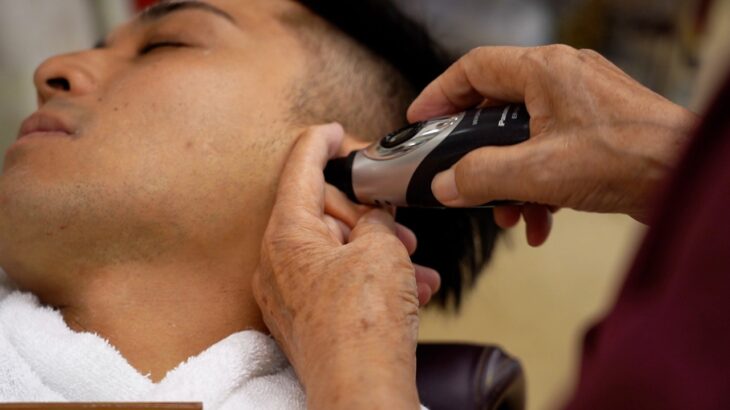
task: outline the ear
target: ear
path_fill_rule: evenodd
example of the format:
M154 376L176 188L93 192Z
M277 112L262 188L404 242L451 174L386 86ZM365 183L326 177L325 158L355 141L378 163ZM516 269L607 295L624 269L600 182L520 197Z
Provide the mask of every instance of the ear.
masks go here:
M362 138L358 137L346 132L344 139L337 154L338 157L342 157L346 156L353 151L361 149L367 147L372 142L367 142Z

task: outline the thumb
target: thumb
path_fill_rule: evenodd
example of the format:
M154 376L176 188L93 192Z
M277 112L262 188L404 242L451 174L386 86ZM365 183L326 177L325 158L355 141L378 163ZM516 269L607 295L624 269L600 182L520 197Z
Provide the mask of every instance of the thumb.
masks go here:
M534 145L529 142L512 146L486 147L470 152L449 169L436 175L432 182L432 191L435 197L443 204L450 207L462 207L479 205L496 200L512 200L530 202L550 203L545 197L550 188L542 184L536 184L535 166L533 165L540 156L535 155Z
M387 212L381 209L373 209L364 214L358 221L350 234L349 242L353 242L360 238L373 234L387 234L395 237L396 233L396 224L393 216Z

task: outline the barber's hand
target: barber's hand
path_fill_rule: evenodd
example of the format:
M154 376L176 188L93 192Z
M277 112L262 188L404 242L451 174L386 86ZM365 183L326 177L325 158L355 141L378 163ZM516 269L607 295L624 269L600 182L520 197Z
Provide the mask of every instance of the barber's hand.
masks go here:
M424 303L438 287L438 274L432 270L412 265L408 254L415 249L415 237L407 229L396 224L391 214L379 209L368 210L361 218L362 209L343 207L336 190L326 187L322 171L327 160L335 154L342 139L343 130L337 125L311 128L296 144L283 171L276 200L262 245L261 262L254 276L254 294L269 329L285 351L306 389L309 408L418 408L418 398L415 386L415 352L418 323L419 293Z
M545 46L533 48L501 47L482 47L469 52L426 88L409 109L409 120L416 121L465 109L480 104L524 101L531 116L529 141L512 146L482 148L466 156L450 169L436 176L432 184L433 193L442 203L452 206L474 205L497 199L508 199L586 211L624 213L644 222L654 192L676 161L696 121L695 115L642 86L596 52L561 46ZM533 242L543 241L549 226L549 210L531 204L523 211L528 224L528 240L532 223ZM520 209L509 208L495 210L496 219L502 226L517 223Z

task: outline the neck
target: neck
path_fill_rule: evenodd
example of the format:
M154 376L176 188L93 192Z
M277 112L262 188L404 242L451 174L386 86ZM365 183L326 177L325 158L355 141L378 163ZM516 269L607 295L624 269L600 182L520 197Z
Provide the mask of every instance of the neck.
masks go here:
M153 381L159 381L171 370L188 358L201 352L211 345L233 333L247 329L265 330L259 310L251 293L250 280L256 260L242 260L239 256L234 263L196 263L188 261L160 265L133 263L107 267L79 275L79 283L70 284L74 294L66 295L58 306L67 324L74 330L93 332L107 339L141 374L149 374Z

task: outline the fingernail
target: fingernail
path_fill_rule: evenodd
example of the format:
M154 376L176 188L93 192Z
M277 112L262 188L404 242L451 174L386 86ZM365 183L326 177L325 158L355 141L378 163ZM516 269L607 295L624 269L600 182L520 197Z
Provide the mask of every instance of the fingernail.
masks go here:
M460 196L457 188L454 171L450 169L436 175L432 182L432 191L437 200L444 204L455 200Z

